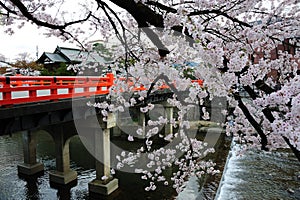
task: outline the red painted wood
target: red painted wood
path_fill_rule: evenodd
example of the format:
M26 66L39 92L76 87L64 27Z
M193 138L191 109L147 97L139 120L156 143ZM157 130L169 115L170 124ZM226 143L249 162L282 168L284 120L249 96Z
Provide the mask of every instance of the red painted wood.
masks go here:
M113 74L109 73L106 77L61 77L39 76L41 77L23 76L0 77L0 93L2 93L2 101L0 98L0 106L14 105L16 104L29 103L41 101L56 101L60 99L64 99L68 98L89 96L101 94L109 94L109 89L113 84L114 78ZM28 96L19 98L12 98L14 92L21 92L28 93ZM50 91L50 95L42 96L37 96L38 91L45 90ZM59 89L66 89L67 94L59 94ZM84 92L75 92L76 88L82 88ZM98 90L94 91L89 90L93 87L98 88ZM101 88L103 87L107 88L104 90Z
M109 89L114 83L114 76L112 73L108 73L105 77L96 77L92 76L88 77L68 76L59 76L55 77L49 76L40 76L36 77L30 76L22 76L0 77L0 93L2 93L2 99L0 99L0 106L9 106L19 104L30 103L42 101L56 101L60 99L64 99L76 97L86 97L96 95L101 95L109 93ZM134 91L145 90L147 89L142 86L138 87L133 87L135 82L131 79L127 79L129 85L132 86ZM28 97L13 98L13 92L24 92L28 93ZM50 95L38 96L38 91L42 90L48 90L50 93ZM59 94L59 89L64 89L68 92L65 94ZM201 80L192 80L202 86L204 82ZM163 89L168 88L168 86L164 85L160 88ZM84 90L81 92L77 92L76 89L80 89ZM90 91L91 88L96 88L96 91ZM120 79L127 80L121 77Z

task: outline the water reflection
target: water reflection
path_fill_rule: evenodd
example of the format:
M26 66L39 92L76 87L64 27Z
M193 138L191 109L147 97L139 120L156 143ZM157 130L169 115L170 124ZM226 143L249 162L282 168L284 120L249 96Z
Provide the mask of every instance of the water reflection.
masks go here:
M124 200L163 199L176 199L176 194L171 186L166 187L161 185L155 192L145 192L144 187L147 183L140 180L140 175L121 172L117 171L116 176L119 180L119 189L108 197L88 195L88 183L93 180L96 176L94 168L94 159L86 150L78 137L73 137L70 142L71 169L77 171L78 175L77 181L63 187L55 185L49 183L49 176L48 172L55 169L55 152L54 143L51 137L48 133L41 131L38 136L37 155L38 161L44 163L45 172L37 176L25 177L17 175L17 165L23 162L22 142L21 134L13 134L12 137L6 136L0 136L0 200L23 199L28 200L61 199L65 200L104 199ZM218 200L245 199L300 199L300 181L298 177L300 174L300 164L289 152L269 153L250 152L247 156L240 158L233 156L229 160L222 184L222 188ZM218 186L216 181L212 180L210 184L205 184L206 188L202 189L203 195L203 199L213 199L215 192ZM218 167L222 170L224 164L220 162ZM169 169L165 174L172 174L172 169ZM200 181L195 180L196 185ZM199 197L199 193L194 195Z
M119 189L110 196L109 197L99 196L90 196L88 192L88 183L95 179L96 173L94 169L95 161L82 144L78 136L74 136L70 142L70 155L71 161L70 166L72 170L76 170L78 174L78 178L76 182L63 186L50 184L49 179L49 171L54 170L56 166L55 161L55 147L52 137L47 132L39 131L37 139L37 160L44 164L45 172L36 176L32 176L28 177L24 176L19 176L17 173L17 165L23 162L22 138L21 134L13 134L12 137L6 136L0 136L0 154L1 158L0 163L0 200L21 199L31 200L58 199L69 200L82 199L117 199L121 200L132 199L172 199L175 193L171 187L161 187L153 193L144 191L144 186L148 183L141 181L139 174L122 173L117 171L116 175L119 180Z
M65 200L71 199L72 195L71 190L74 186L75 188L78 183L78 182L79 181L75 180L66 185L58 185L54 183L50 183L50 187L53 188L57 189L57 199L61 199L63 200L67 199Z
M38 184L38 177L43 176L44 174L43 172L33 176L29 176L19 175L19 178L25 182L25 186L24 191L25 189L25 195L26 199L31 200L38 200L40 195L39 193Z

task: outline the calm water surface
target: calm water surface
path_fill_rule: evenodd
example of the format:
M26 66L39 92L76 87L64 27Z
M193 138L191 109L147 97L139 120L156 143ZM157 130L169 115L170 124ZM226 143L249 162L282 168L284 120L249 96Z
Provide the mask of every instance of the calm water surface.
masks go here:
M43 175L36 177L27 178L19 177L17 173L17 165L23 162L22 141L22 134L13 134L12 137L8 136L0 136L0 200L35 200L70 199L74 200L91 199L88 194L88 183L97 177L94 168L94 160L85 149L80 140L77 136L72 138L70 144L71 169L78 171L78 178L77 185L71 188L63 188L55 189L50 187L49 178L49 170L55 170L55 154L54 143L52 140L51 136L44 132L39 132L38 136L37 155L38 161L44 164L45 171ZM116 172L116 176L119 180L119 188L110 199L122 200L137 199L174 199L175 193L171 186L167 187L163 186L158 188L157 192L145 192L144 187L148 183L141 181L140 175L127 173Z
M50 187L49 182L49 170L55 170L54 144L51 137L48 134L41 132L38 137L37 156L39 161L44 163L45 172L42 176L26 179L18 176L17 171L17 165L23 162L23 158L21 134L13 134L12 137L6 136L0 136L0 200L51 200L58 199L69 200L90 199L88 192L88 183L95 178L94 162L92 158L85 150L78 137L73 137L70 143L71 161L71 169L78 171L78 180L77 185L71 188L65 188L55 189ZM227 162L221 185L216 199L221 200L229 200L233 199L240 200L250 200L254 199L271 200L281 199L283 200L296 199L300 200L300 181L298 177L300 174L300 164L289 152L273 153L266 153L252 152L241 158L237 157L232 149L231 155ZM175 199L176 195L171 187L161 187L156 191L151 193L144 191L143 186L146 183L141 181L139 175L131 174L126 174L118 172L116 175L119 180L120 189L114 195L111 199L121 200L164 199ZM208 181L200 192L197 178L192 178L189 183L188 189L178 196L180 200L207 199L214 199L218 188L218 181L214 178ZM224 166L225 162L218 163L221 170ZM227 156L222 155L224 161Z

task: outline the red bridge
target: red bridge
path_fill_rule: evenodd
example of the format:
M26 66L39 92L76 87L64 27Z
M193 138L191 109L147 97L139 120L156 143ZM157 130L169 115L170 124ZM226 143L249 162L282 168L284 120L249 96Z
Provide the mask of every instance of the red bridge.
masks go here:
M87 97L97 95L103 95L109 93L109 89L114 83L114 75L111 73L107 73L106 77L102 77L88 76L90 77L70 76L67 77L61 76L54 77L50 76L41 76L37 77L31 76L20 76L0 77L0 106L7 106L19 104L30 103L42 101L56 101L60 99L66 99L76 97ZM198 82L201 86L203 82L202 80L194 80L191 82ZM134 88L134 90L144 90L146 89L142 86L138 88ZM167 87L165 85L162 89Z
M110 72L104 77L80 77L76 76L70 77L52 77L42 76L38 77L24 76L0 77L0 136L3 135L13 134L22 131L23 152L24 156L24 163L18 165L18 175L29 176L36 175L44 170L44 164L37 161L36 151L37 147L36 138L38 134L37 130L42 130L50 134L55 144L56 165L56 169L49 172L49 179L50 185L68 185L77 180L77 172L70 169L70 164L69 143L72 137L76 135L81 131L80 137L84 137L91 151L103 159L103 163L96 161L96 178L88 184L89 192L92 194L108 195L118 188L118 179L114 178L109 178L107 182L103 182L103 176L112 177L110 173L110 168L116 168L117 163L111 164L111 158L119 154L110 150L110 130L117 127L117 119L122 121L121 116L108 117L107 121L103 120L102 112L98 109L92 106L87 106L87 102L95 103L107 101L106 95L114 84L115 77ZM173 95L172 91L166 89L168 85L161 85L161 91L156 94L150 95L148 100L153 103L160 102L164 102ZM141 127L146 131L145 124L146 117L144 113L137 109L139 121L134 124L135 128ZM127 81L127 84L133 87L132 91L139 90L147 90L142 86L136 86L132 79L119 78ZM170 121L173 114L173 107L167 107L163 110ZM169 122L165 127L164 131L168 134L173 133L173 125ZM201 86L202 80L196 80L192 82L198 82Z

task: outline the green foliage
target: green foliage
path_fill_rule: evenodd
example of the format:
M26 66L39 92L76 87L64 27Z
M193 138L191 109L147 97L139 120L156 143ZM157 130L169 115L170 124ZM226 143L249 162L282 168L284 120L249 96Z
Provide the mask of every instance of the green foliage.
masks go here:
M186 78L190 78L191 80L195 80L196 78L194 75L194 69L192 68L185 68L183 71L183 76Z
M52 69L43 68L41 71L41 75L44 76L75 76L76 74L75 72L71 70L67 70L67 67L65 63L59 63L61 64L57 67L53 67Z
M112 59L112 52L101 43L96 43L94 44L93 45L93 50L95 51L107 61L113 60Z

